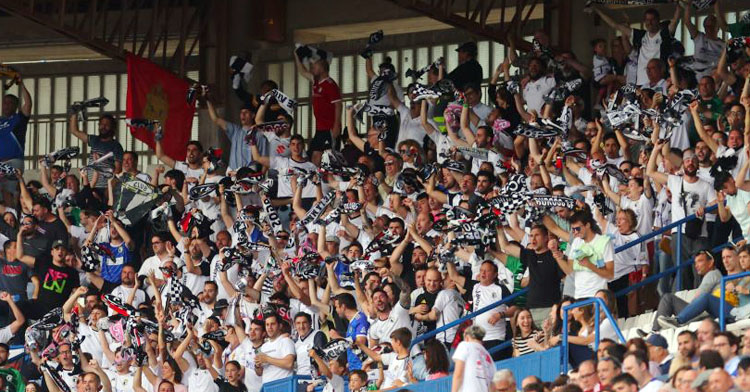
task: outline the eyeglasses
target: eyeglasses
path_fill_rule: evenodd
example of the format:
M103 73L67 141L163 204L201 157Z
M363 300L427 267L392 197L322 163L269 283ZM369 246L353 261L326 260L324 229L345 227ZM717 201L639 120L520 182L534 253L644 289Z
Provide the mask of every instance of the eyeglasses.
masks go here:
M152 241L152 245L156 245L161 244L164 242L158 241Z
M289 237L285 236L278 236L277 239L281 241L284 241L289 240Z
M571 231L575 233L577 233L581 231L582 230L582 226L574 226L576 227L571 227Z
M582 374L581 373L580 378L586 379L587 378L593 377L592 376L596 375L596 372L591 372L593 373L586 374Z

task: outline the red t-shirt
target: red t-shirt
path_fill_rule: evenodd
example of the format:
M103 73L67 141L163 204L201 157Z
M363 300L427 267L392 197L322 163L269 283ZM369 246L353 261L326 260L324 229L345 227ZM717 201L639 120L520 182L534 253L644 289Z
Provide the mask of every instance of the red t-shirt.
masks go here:
M320 81L316 81L313 85L312 105L315 118L315 126L316 130L332 130L335 118L335 103L341 101L341 94L338 85L330 77Z

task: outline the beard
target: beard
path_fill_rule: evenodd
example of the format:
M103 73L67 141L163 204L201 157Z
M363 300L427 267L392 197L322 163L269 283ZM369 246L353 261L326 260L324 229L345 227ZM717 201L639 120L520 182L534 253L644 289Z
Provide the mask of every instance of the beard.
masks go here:
M684 171L685 174L692 177L696 176L697 172L697 168L694 168L691 170L687 168L685 168Z

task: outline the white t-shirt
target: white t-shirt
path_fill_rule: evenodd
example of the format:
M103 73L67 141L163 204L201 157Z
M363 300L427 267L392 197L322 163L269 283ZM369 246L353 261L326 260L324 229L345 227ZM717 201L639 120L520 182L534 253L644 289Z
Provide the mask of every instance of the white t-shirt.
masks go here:
M647 384L642 388L638 391L641 392L658 392L664 384L664 382L654 378Z
M404 358L398 358L397 352L386 353L380 356L383 363L388 368L384 372L384 380L381 389L386 389L394 386L396 381L400 381L404 384L408 383L407 372L407 366L410 359L408 355Z
M273 340L269 340L261 346L260 351L272 358L281 359L289 355L297 356L294 343L290 338L284 336L280 336ZM262 382L263 384L284 378L294 375L294 371L285 369L265 363L263 366Z
M391 340L390 334L397 329L405 327L409 329L413 336L415 331L408 310L403 308L398 302L392 309L387 319L385 320L376 319L370 323L370 328L368 334L368 338L379 342L380 343L390 342Z
M439 328L454 321L459 318L463 310L464 301L458 292L453 289L443 289L438 294L433 305L433 309L439 312L436 327ZM458 329L458 325L437 335L438 339L444 342L452 342Z
M269 152L269 156L274 157L290 157L290 152L289 148L291 137L280 137L272 132L266 132L264 135L268 142Z
M241 364L244 368L244 382L248 389L248 391L252 391L256 392L260 390L263 382L262 377L257 375L255 371L255 362L254 364L256 350L248 337L230 354L229 360L235 360Z
M442 155L448 155L450 150L454 145L453 143L447 135L443 134L435 127L436 131L435 131L428 135L436 145L437 158L437 162L440 164L444 163L447 159Z
M641 194L640 198L635 201L631 200L628 196L622 196L620 200L620 207L623 209L631 209L636 214L637 222L636 231L641 235L645 235L652 231L653 221L653 199L649 199L645 194Z
M210 373L207 369L201 369L196 367L189 370L184 379L188 392L218 392L219 390L218 386L214 381ZM248 371L254 373L254 369L250 368Z
M717 65L725 44L724 42L718 39L710 39L702 32L698 32L694 38L694 54L693 56L695 63L693 68L696 72L696 78L699 82L702 77L711 75L715 69Z
M488 351L480 344L475 342L463 341L457 347L452 357L453 361L463 361L465 366L462 384L461 384L457 392L486 392L490 390L491 381L496 369L493 361Z
M625 275L635 271L637 267L644 263L641 259L641 247L640 244L614 254L614 277L611 281L616 280ZM613 248L621 246L631 242L639 238L638 232L633 232L627 235L621 234L614 224L607 224L606 234L612 239L612 244Z
M135 288L129 288L119 285L112 290L111 294L121 299L124 304L132 292ZM138 308L138 306L146 301L146 293L139 288L134 297L132 305L133 307ZM109 315L111 316L116 313L109 307Z
M154 256L149 257L144 261L139 270L138 273L139 276L147 276L153 271L156 278L160 280L164 280L163 274L159 268L162 266L162 260L156 255L152 255Z
M14 335L11 331L10 325L8 325L0 329L0 343L4 344L8 342L12 339Z
M748 192L738 188L736 195L726 195L726 205L732 213L732 216L736 219L742 230L743 237L747 239L750 238L750 192Z
M651 84L648 80L643 84L640 87L644 89L650 89L654 91L656 93L660 93L664 95L666 95L667 91L667 83L665 79L660 79L660 80L655 83L656 84Z
M403 141L408 140L414 140L420 145L422 145L426 132L423 127L421 121L421 116L419 116L412 118L411 111L403 103L397 108L400 118L400 124L396 146ZM437 125L433 123L433 128L438 129Z
M508 307L504 304L499 306L493 311L484 312L475 318L475 325L481 326L486 332L484 340L488 341L493 340L505 340L505 321L501 318L492 326L488 321L496 312L504 312ZM473 310L474 312L502 299L502 291L501 287L494 283L487 286L478 283L472 288Z
M574 269L572 275L575 282L575 299L594 297L598 290L607 288L607 279L600 276L588 268L579 265L578 261L574 261ZM569 247L568 257L572 259L572 255L578 250L586 245L594 248L595 259L589 258L589 261L595 265L602 264L608 262L614 262L614 249L611 241L608 237L597 234L588 244L583 239L576 237Z
M543 76L535 81L531 80L523 87L523 97L529 110L534 110L538 113L541 113L541 110L544 105L544 96L550 92L556 85L556 82L554 78L550 76Z
M134 390L133 383L134 373L121 374L118 372L110 370L105 370L105 373L108 377L110 381L111 387L111 392L130 392Z
M298 168L309 172L312 171L317 171L317 167L313 163L308 161L298 162L289 157L274 157L272 156L270 160L270 167L279 173L279 177L277 195L280 198L285 198L293 196L291 188L291 176L286 175L290 168ZM308 181L307 185L302 189L302 198L314 198L316 195L315 186L312 181Z
M593 59L593 70L594 80L597 82L601 81L605 76L612 73L612 67L609 61L606 57L594 54Z
M204 170L201 166L197 169L191 169L188 164L184 161L176 161L175 164L174 169L180 171L184 173L186 179L191 177L199 179L204 175Z
M313 361L309 355L309 350L313 348L315 337L319 331L313 330L303 339L297 338L294 342L296 354L296 375L305 376L311 375L312 365Z
M642 85L648 82L648 78L646 72L647 63L652 59L658 59L660 56L660 47L662 42L662 38L660 32L658 32L653 36L647 31L643 36L637 62L637 78L636 85Z
M340 376L332 373L332 378L328 380L324 388L323 387L323 392L342 392L346 391L344 379Z
M708 202L716 199L716 194L714 188L706 182L700 179L693 183L683 181L683 176L669 175L667 186L671 191L672 196L671 201L671 217L673 222L682 219L686 216L686 209L688 215L695 213L700 206L706 206ZM705 222L704 221L701 237L707 237L708 235ZM685 203L685 208L683 208L681 189L684 183ZM682 225L683 234L686 226Z
M220 272L220 265L221 255L217 254L211 259L209 280L216 282L218 286L217 295L217 299L225 299L229 301L230 297L221 281ZM235 284L239 281L239 265L235 263L227 270L227 279L230 283Z

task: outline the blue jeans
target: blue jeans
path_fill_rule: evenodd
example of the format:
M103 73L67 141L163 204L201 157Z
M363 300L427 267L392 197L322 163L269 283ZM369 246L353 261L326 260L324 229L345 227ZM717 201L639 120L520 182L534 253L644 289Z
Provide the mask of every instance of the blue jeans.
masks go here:
M677 319L680 324L685 324L700 314L704 311L708 312L712 317L717 318L719 317L721 302L719 298L714 296L709 293L705 293L700 295L694 299L677 315ZM725 301L724 306L725 315L728 319L731 318L730 311L734 308Z
M674 264L672 260L672 256L659 249L658 244L654 247L656 247L655 255L657 271L655 271L655 274L662 272L674 266ZM657 289L659 295L663 295L672 292L672 275L666 275L660 279L658 284Z

